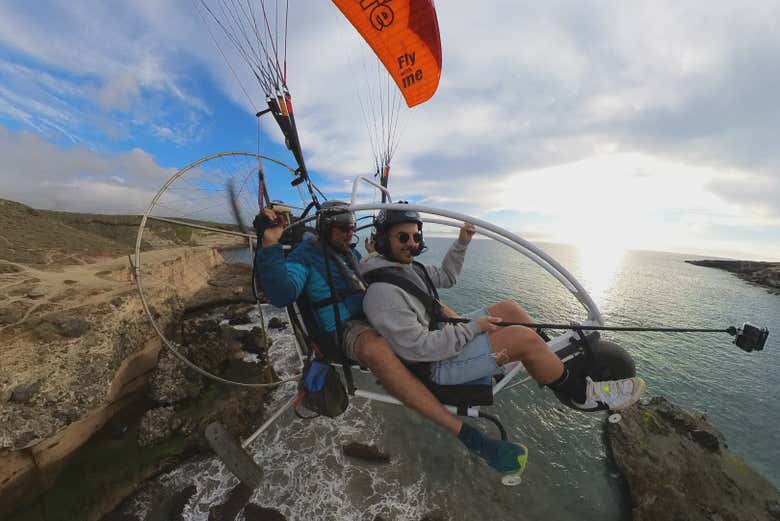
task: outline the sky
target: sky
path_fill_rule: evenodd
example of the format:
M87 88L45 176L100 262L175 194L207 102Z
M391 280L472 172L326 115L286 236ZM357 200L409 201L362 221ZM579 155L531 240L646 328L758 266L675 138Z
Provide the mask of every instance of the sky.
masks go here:
M780 0L757 0L746 5L731 1L494 1L478 10L472 0L437 2L443 57L442 78L434 98L402 114L390 185L394 197L466 213L496 223L532 241L548 241L762 260L780 260ZM39 208L108 213L142 213L164 182L182 167L212 153L227 151L258 151L257 111L264 98L245 63L227 48L224 58L211 38L213 28L194 0L136 0L131 2L7 0L0 4L0 196ZM329 196L344 197L356 175L370 175L374 165L366 119L367 92L376 74L367 66L366 47L330 1L299 0L290 6L287 39L287 75L306 161L315 181ZM270 119L263 122L259 148L265 154L293 163Z

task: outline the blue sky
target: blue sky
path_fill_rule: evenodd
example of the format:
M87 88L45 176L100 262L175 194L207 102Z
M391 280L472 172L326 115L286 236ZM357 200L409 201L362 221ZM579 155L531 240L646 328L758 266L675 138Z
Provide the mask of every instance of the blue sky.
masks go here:
M472 2L438 2L444 64L440 89L431 101L402 115L403 131L394 163L391 187L397 196L488 218L533 240L607 243L616 246L780 261L780 131L780 41L778 1L753 1L748 9L733 2L493 2L490 9L474 10ZM0 196L43 208L107 212L141 212L164 181L178 169L206 155L229 150L256 151L257 129L253 105L262 106L262 97L244 63L232 56L231 62L250 96L246 96L213 44L193 1L143 0L128 2L9 1L0 5ZM338 196L355 175L371 173L373 159L358 97L371 75L362 70L366 50L331 3L308 1L291 5L288 51L288 78L308 166L325 192ZM262 131L262 153L291 160L270 124Z

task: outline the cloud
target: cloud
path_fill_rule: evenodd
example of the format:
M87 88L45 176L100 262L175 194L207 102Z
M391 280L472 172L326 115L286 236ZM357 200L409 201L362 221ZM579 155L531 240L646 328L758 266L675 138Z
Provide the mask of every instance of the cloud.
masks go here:
M142 213L164 181L176 170L162 167L147 153L139 149L112 156L98 154L82 146L67 148L51 144L37 135L27 132L12 132L0 126L0 197L24 203L36 208L103 213Z
M775 28L777 0L755 1L749 9L727 0L697 4L643 0L632 2L546 2L495 0L489 9L477 9L469 2L438 2L444 58L442 81L434 99L410 111L401 109L401 141L393 162L392 187L398 197L408 197L473 213L505 212L518 216L544 216L551 231L573 225L570 216L589 200L650 219L642 232L655 238L681 227L728 236L756 226L764 239L780 236L780 146L780 106L775 99L780 77L780 35ZM173 150L202 140L207 122L227 126L216 107L228 100L250 112L263 108L264 99L251 72L212 24L204 25L198 10L174 0L139 0L128 5L48 1L34 5L17 0L4 3L0 20L0 47L13 50L0 58L0 117L21 122L53 142L64 135L69 142L93 144L107 134L130 143L142 132ZM354 30L329 2L314 2L302 9L291 3L285 65L308 167L322 176L325 190L348 191L344 180L372 172L374 163L364 115L377 105L368 94L368 84L375 84L375 62ZM216 37L234 70L229 69L210 39ZM281 136L267 117L267 134L281 144ZM216 85L221 91L215 100L200 84ZM126 187L134 186L136 178L128 177Z
M24 2L4 2L0 19L0 77L7 88L0 93L0 106L7 107L2 112L8 119L26 124L38 131L67 136L71 141L95 143L107 136L113 139L127 137L130 132L146 132L168 124L164 119L174 117L199 118L198 124L205 125L204 117L212 110L194 91L187 68L194 60L184 58L187 53L198 55L198 49L209 44L198 38L190 10L181 8L180 2L158 2L144 1L112 6L91 2L80 3L38 2L34 5ZM144 127L136 128L115 123L118 118L143 122ZM190 139L200 136L201 132L191 131L188 135ZM156 106L166 109L153 111Z

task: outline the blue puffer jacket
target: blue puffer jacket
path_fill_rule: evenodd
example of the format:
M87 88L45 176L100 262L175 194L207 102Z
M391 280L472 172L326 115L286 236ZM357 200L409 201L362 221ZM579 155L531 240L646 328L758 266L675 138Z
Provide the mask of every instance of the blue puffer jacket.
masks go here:
M286 306L295 300L303 291L311 303L331 297L331 293L325 269L325 261L323 249L316 239L308 239L297 245L285 260L281 243L261 248L256 251L255 261L258 283L271 303L278 307ZM362 306L363 294L355 294L346 297L339 305L339 313L342 323L347 320L364 317ZM334 306L328 305L316 310L320 320L320 327L328 333L336 330ZM335 261L331 258L328 263L333 283L337 291L345 293L349 290L349 286L339 270ZM348 266L353 265L346 254L341 254ZM353 254L360 260L360 253L354 250Z

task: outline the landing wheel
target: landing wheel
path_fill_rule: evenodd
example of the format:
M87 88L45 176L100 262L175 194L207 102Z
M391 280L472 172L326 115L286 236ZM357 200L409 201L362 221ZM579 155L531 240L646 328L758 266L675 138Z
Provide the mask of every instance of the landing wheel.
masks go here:
M578 374L591 377L595 381L618 380L632 377L636 375L635 362L627 351L614 342L599 339L599 340L591 342L590 355L586 353L576 357L566 364L569 370ZM569 397L556 392L558 399L565 405L579 411L590 412L605 410L604 406L592 409L582 409L574 405Z

